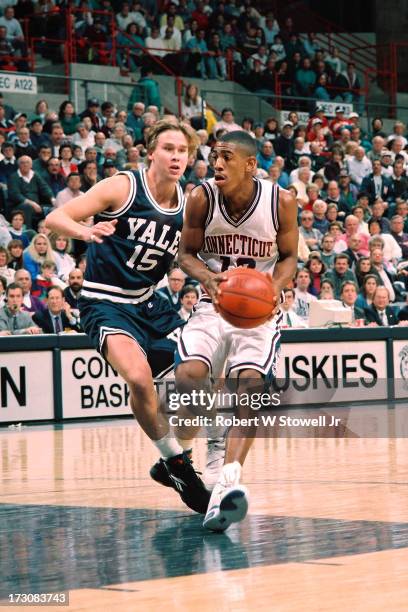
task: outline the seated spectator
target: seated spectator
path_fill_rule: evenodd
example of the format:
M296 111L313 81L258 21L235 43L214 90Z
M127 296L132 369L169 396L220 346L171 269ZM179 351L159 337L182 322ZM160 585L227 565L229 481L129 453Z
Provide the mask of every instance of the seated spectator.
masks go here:
M316 76L315 72L311 69L311 62L309 58L305 57L302 61L300 68L296 70L294 82L296 95L303 97L308 97L312 96L315 86L316 80Z
M358 218L353 215L348 215L345 220L344 224L345 232L342 238L347 242L350 236L357 234L360 238L361 241L359 250L362 255L368 255L369 250L368 245L369 236L365 233L359 232L359 226L360 224Z
M0 335L4 336L11 335L29 335L41 333L41 329L35 325L30 315L22 310L23 300L23 289L16 283L12 283L7 286L6 293L7 305L0 309Z
M82 271L78 268L74 268L68 275L68 286L64 290L64 295L65 301L69 304L74 315L79 321L79 300L81 296L82 289L84 278Z
M368 223L365 222L365 208L359 205L356 205L352 210L352 214L359 220L358 231L358 233L368 235L369 233L368 227Z
M348 248L343 252L348 256L351 268L353 271L357 263L362 256L361 249L361 239L360 235L356 233L351 235L347 237Z
M180 292L181 309L177 312L183 320L187 321L190 317L192 313L194 307L197 303L199 298L199 294L198 290L195 286L191 285L185 285Z
M5 188L11 174L17 172L18 168L17 160L15 156L14 145L8 142L4 142L1 147L1 151L3 156L2 160L0 162L0 182Z
M311 285L311 278L310 271L304 268L302 269L298 269L295 278L296 287L295 288L295 298L294 309L296 313L304 322L308 322L310 304L312 301L316 301L316 297L310 293L309 289Z
M389 297L392 302L395 301L395 292L393 286L393 273L389 270L385 260L384 259L383 252L381 248L373 248L370 254L371 265L374 272L380 279L380 284L384 285L388 289Z
M56 208L60 207L72 199L81 195L84 195L80 188L81 186L81 179L80 175L76 172L69 174L67 181L67 186L63 190L59 192L56 198L55 205Z
M379 221L375 219L371 219L368 224L370 235L371 237L369 241L369 249L371 250L374 244L379 242L382 246L384 259L389 262L395 265L402 256L402 252L401 248L391 234L382 233Z
M361 288L363 284L365 276L369 274L374 274L377 278L379 285L381 282L380 278L377 274L371 262L371 258L366 256L362 256L355 264L354 272L357 279L358 287Z
M376 199L371 208L372 213L371 220L375 220L379 223L382 233L390 233L390 222L385 216L386 206L381 199Z
M58 115L60 123L63 129L64 133L68 136L75 134L77 126L80 122L80 117L76 114L74 104L69 100L65 100L60 106Z
M387 149L386 149L382 151L381 155L382 171L383 175L387 176L388 177L392 177L394 172L393 157L392 152Z
M319 300L331 300L335 299L334 296L334 290L332 282L330 281L326 278L324 278L321 283L321 289L320 293L318 297Z
M63 143L60 147L59 154L60 172L61 176L65 179L73 172L78 172L78 166L72 162L73 156L73 149L71 143Z
M343 305L351 309L352 311L352 325L355 325L357 321L365 321L365 314L364 310L356 305L356 301L358 296L357 287L355 283L351 281L346 281L342 284L341 289L340 298Z
M274 152L272 142L266 140L263 144L261 150L257 156L258 167L259 167L267 172L274 162Z
M16 239L11 239L7 246L8 257L9 255L8 267L16 271L23 268L23 241Z
M0 276L6 279L8 285L14 281L15 273L14 269L8 267L9 259L9 255L7 249L4 247L0 247Z
M86 192L97 183L100 179L97 172L97 166L96 162L86 162L81 179L81 191L85 193Z
M302 211L301 216L301 225L299 231L303 236L305 240L308 247L312 250L318 250L320 242L322 238L322 233L318 230L313 227L313 222L314 220L313 213L309 211Z
M369 327L384 326L391 326L399 324L397 311L394 307L390 306L390 294L388 289L384 286L378 286L375 291L372 304L365 309L365 316Z
M70 254L72 250L72 241L65 236L53 233L49 237L51 245L54 251L58 276L60 278L65 282L67 281L69 274L75 267L75 262Z
M17 209L12 212L10 216L10 225L9 232L12 240L21 240L24 248L25 248L29 245L31 238L31 233L24 230L25 219L23 211Z
M68 331L73 331L80 332L81 330L76 317L73 314L70 305L65 301L63 290L58 286L51 286L47 289L46 296L47 307L43 312L34 314L33 321L42 329L43 333L53 333L57 334Z
M317 199L313 204L312 208L314 219L313 224L313 228L317 229L323 235L327 233L329 228L329 221L327 220L325 215L327 210L327 204L322 200Z
M333 269L327 271L324 278L328 279L333 283L335 299L340 299L341 291L342 284L346 281L353 281L357 286L357 281L355 276L353 272L349 269L349 260L347 255L340 253L335 256L334 265Z
M320 295L322 278L326 271L326 267L322 260L319 251L312 251L309 256L308 260L305 265L304 269L308 269L310 273L311 283L309 287L309 292L313 295L317 296Z
M235 123L233 111L231 108L224 108L221 113L221 120L216 123L213 129L213 134L215 137L219 130L224 130L227 132L239 130L243 129L236 123Z
M28 228L33 228L44 215L48 207L52 206L54 200L52 192L43 179L32 170L32 161L30 157L26 156L21 156L18 161L19 170L10 176L8 182L8 191L11 210L17 208L23 211Z
M44 177L45 181L51 190L55 199L59 192L65 189L66 184L63 176L61 173L61 167L60 160L56 158L52 157L47 161L47 172Z
M337 89L338 87L338 97L347 103L352 103L356 105L359 113L361 112L360 108L364 100L363 96L361 94L361 85L355 69L355 65L352 61L347 64L346 71L341 72L336 78L334 84Z
M292 185L296 188L298 201L302 203L302 207L307 204L308 204L309 200L306 191L307 186L310 182L311 178L311 170L307 167L300 167L298 174L298 180L293 182Z
M373 204L376 199L379 198L384 201L388 200L392 194L392 181L387 177L382 175L382 168L380 160L374 160L372 163L373 172L364 178L361 185L361 190L369 195L369 203Z
M200 185L202 183L207 179L207 174L208 168L207 163L201 160L197 160L194 165L194 169L190 174L188 178L188 182L192 182L196 185Z
M335 254L343 253L347 248L347 243L343 235L343 227L340 221L335 221L330 223L329 228L329 234L333 236L335 242L334 246L334 250Z
M336 253L335 253L334 249L335 241L334 236L329 233L325 233L321 241L321 259L327 269L331 269L333 266Z
M296 161L296 167L291 171L290 176L290 183L297 185L299 181L299 174L301 170L305 168L309 170L308 177L308 186L314 175L314 174L311 170L311 159L307 156L301 156L298 160L294 157L287 162L287 167L290 168L292 167L294 161Z
M26 127L22 127L17 130L15 139L13 142L14 146L15 156L18 159L23 156L28 156L32 159L36 159L38 155L36 147L32 143L30 137L30 130Z
M393 200L396 200L398 198L406 199L408 196L408 179L403 162L395 162L392 167L393 171L390 177L390 190Z
M364 276L361 287L356 300L356 306L360 308L364 311L367 307L371 305L373 300L376 289L379 285L379 280L377 276L369 273Z
M21 286L23 291L23 301L22 310L29 313L31 317L34 313L43 311L45 308L44 304L37 297L33 296L31 292L32 286L32 281L31 276L29 272L23 268L16 271L15 280L14 282Z
M390 225L391 235L397 243L401 249L403 259L408 259L408 233L403 232L404 226L404 221L402 216L398 215L394 215L390 221Z
M368 151L367 156L369 160L373 163L375 160L379 160L382 165L382 155L385 145L385 141L383 137L379 135L373 137L371 142L372 146L371 150Z
M369 159L366 157L364 147L357 147L354 155L347 163L347 169L351 179L352 183L356 185L360 190L364 179L372 173L372 165Z
M329 203L327 206L326 215L326 217L329 222L329 229L331 223L337 221L338 215L338 209L337 205L333 203Z
M82 123L85 117L89 117L91 121L91 125L90 128L93 134L100 131L103 125L103 120L101 115L99 111L100 107L100 104L98 99L94 97L87 100L87 107L79 116ZM83 147L84 150L88 146L93 146L93 142Z
M46 260L52 260L55 264L55 257L48 237L44 234L38 233L40 234L35 235L30 244L25 250L23 255L24 269L30 272L31 278L35 279L40 272L41 264Z
M205 123L203 115L203 105L201 96L199 95L199 91L196 85L191 84L186 87L186 89L182 104L181 112L183 117L189 120L193 128L197 130L205 127L204 123Z
M47 166L48 162L52 155L52 147L48 144L44 144L40 146L37 159L36 158L33 162L32 168L35 173L43 179L45 179L47 172Z
M160 295L168 300L175 310L179 311L181 307L181 298L180 293L182 290L185 283L185 275L183 271L179 268L174 268L168 274L168 285L158 290L158 292Z
M293 123L290 121L285 121L282 126L282 130L280 135L275 139L274 144L273 142L276 155L282 157L286 160L290 160L293 156L294 148L294 138Z
M19 22L15 17L14 7L10 5L5 7L3 17L0 17L0 26L5 27L7 32L6 39L16 49L20 49L23 55L26 53L26 48L25 44L23 31L21 26Z
M51 286L58 286L63 290L67 286L58 277L56 264L50 260L45 260L40 267L40 274L37 275L33 283L32 294L42 301L46 301L47 291Z
M295 290L288 288L283 289L284 296L284 300L281 305L281 310L283 318L281 324L282 328L306 328L307 326L305 320L298 316L294 309L295 295Z
M95 139L94 132L89 130L83 122L81 122L77 125L77 129L75 133L72 138L72 143L75 145L80 145L84 153L88 147L93 147L95 143Z

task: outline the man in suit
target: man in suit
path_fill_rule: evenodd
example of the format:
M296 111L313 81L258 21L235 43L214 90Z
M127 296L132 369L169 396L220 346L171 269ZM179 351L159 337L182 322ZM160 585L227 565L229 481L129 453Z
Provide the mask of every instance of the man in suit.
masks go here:
M161 288L158 292L161 296L169 300L171 304L177 311L180 310L182 303L181 305L180 293L185 283L185 275L183 271L179 268L174 268L168 275L168 286Z
M44 333L57 334L69 329L77 332L81 331L76 319L73 315L70 306L65 302L63 290L59 287L53 286L47 290L47 307L46 312L34 314L33 319L38 326L42 329Z
M391 234L400 247L402 252L402 259L408 259L408 233L404 233L404 220L402 216L398 215L394 215L391 219L390 224Z
M374 294L373 303L365 309L365 314L368 325L373 327L378 326L387 326L398 325L399 322L396 309L389 305L390 301L389 292L387 288L383 286L378 286Z
M352 322L354 325L356 320L365 320L365 315L364 310L360 308L355 306L355 304L358 294L357 285L352 281L345 281L341 288L341 295L340 295L343 305L351 309L352 311Z
M392 182L390 178L382 174L382 169L381 160L377 159L372 162L373 172L368 176L364 178L361 186L361 190L369 195L369 201L370 205L373 204L376 199L379 198L383 201L387 201L390 199L392 191Z
M31 294L32 284L32 280L31 275L29 271L23 268L17 270L15 275L14 282L18 284L22 288L23 292L23 302L21 310L30 314L30 316L45 311L45 305L40 299L36 297Z

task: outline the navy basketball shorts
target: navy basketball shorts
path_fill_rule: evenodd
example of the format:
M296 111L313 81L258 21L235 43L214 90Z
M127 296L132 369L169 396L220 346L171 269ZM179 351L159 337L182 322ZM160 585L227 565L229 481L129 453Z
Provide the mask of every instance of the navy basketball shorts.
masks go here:
M210 376L215 379L222 376L235 378L241 370L252 369L261 373L265 381L270 382L276 374L277 361L279 356L280 342L280 322L283 317L279 314L270 321L253 329L241 329L233 326L227 322L217 313L212 304L202 301L195 309L193 314L182 331L178 342L175 360L175 367L184 362L191 360L199 360L208 366Z
M179 330L185 323L166 299L154 293L151 298L140 304L126 304L104 300L92 299L81 297L79 303L82 327L96 349L104 356L104 345L106 338L110 335L119 334L128 336L136 341L148 360L154 376L163 376L174 367L174 353Z

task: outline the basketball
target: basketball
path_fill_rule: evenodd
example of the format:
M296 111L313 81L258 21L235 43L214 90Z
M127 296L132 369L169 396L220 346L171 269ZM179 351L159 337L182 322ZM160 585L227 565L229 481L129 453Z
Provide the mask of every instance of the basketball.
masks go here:
M276 295L273 284L266 275L254 269L243 267L238 267L227 272L227 280L220 283L220 288L221 292L218 299L218 311L225 320L234 326L239 328L248 329L256 327L266 322L270 317L275 306L274 299Z

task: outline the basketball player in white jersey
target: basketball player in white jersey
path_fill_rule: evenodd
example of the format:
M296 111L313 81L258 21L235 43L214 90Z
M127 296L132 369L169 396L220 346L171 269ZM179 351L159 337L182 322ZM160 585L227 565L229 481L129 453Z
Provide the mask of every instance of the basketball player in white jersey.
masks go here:
M298 240L297 205L291 194L268 181L255 179L257 143L248 133L235 131L226 134L219 139L212 152L214 177L192 191L187 204L179 251L179 264L186 274L198 280L207 292L181 333L176 356L176 380L179 391L186 392L200 388L209 377L219 375L218 364L225 364L225 376L237 378L237 394L263 391L264 382L271 379L279 343L281 315L277 304L272 317L268 322L254 329L247 330L234 327L221 318L216 309L220 283L225 279L225 271L238 266L255 268L272 276L277 296L292 279L296 271ZM228 433L224 467L213 491L203 525L208 529L220 531L245 517L248 505L247 489L240 485L241 468L257 431L255 427ZM192 440L198 431L199 427L181 427L176 435L186 449L191 447ZM248 417L248 407L237 405L238 417Z

